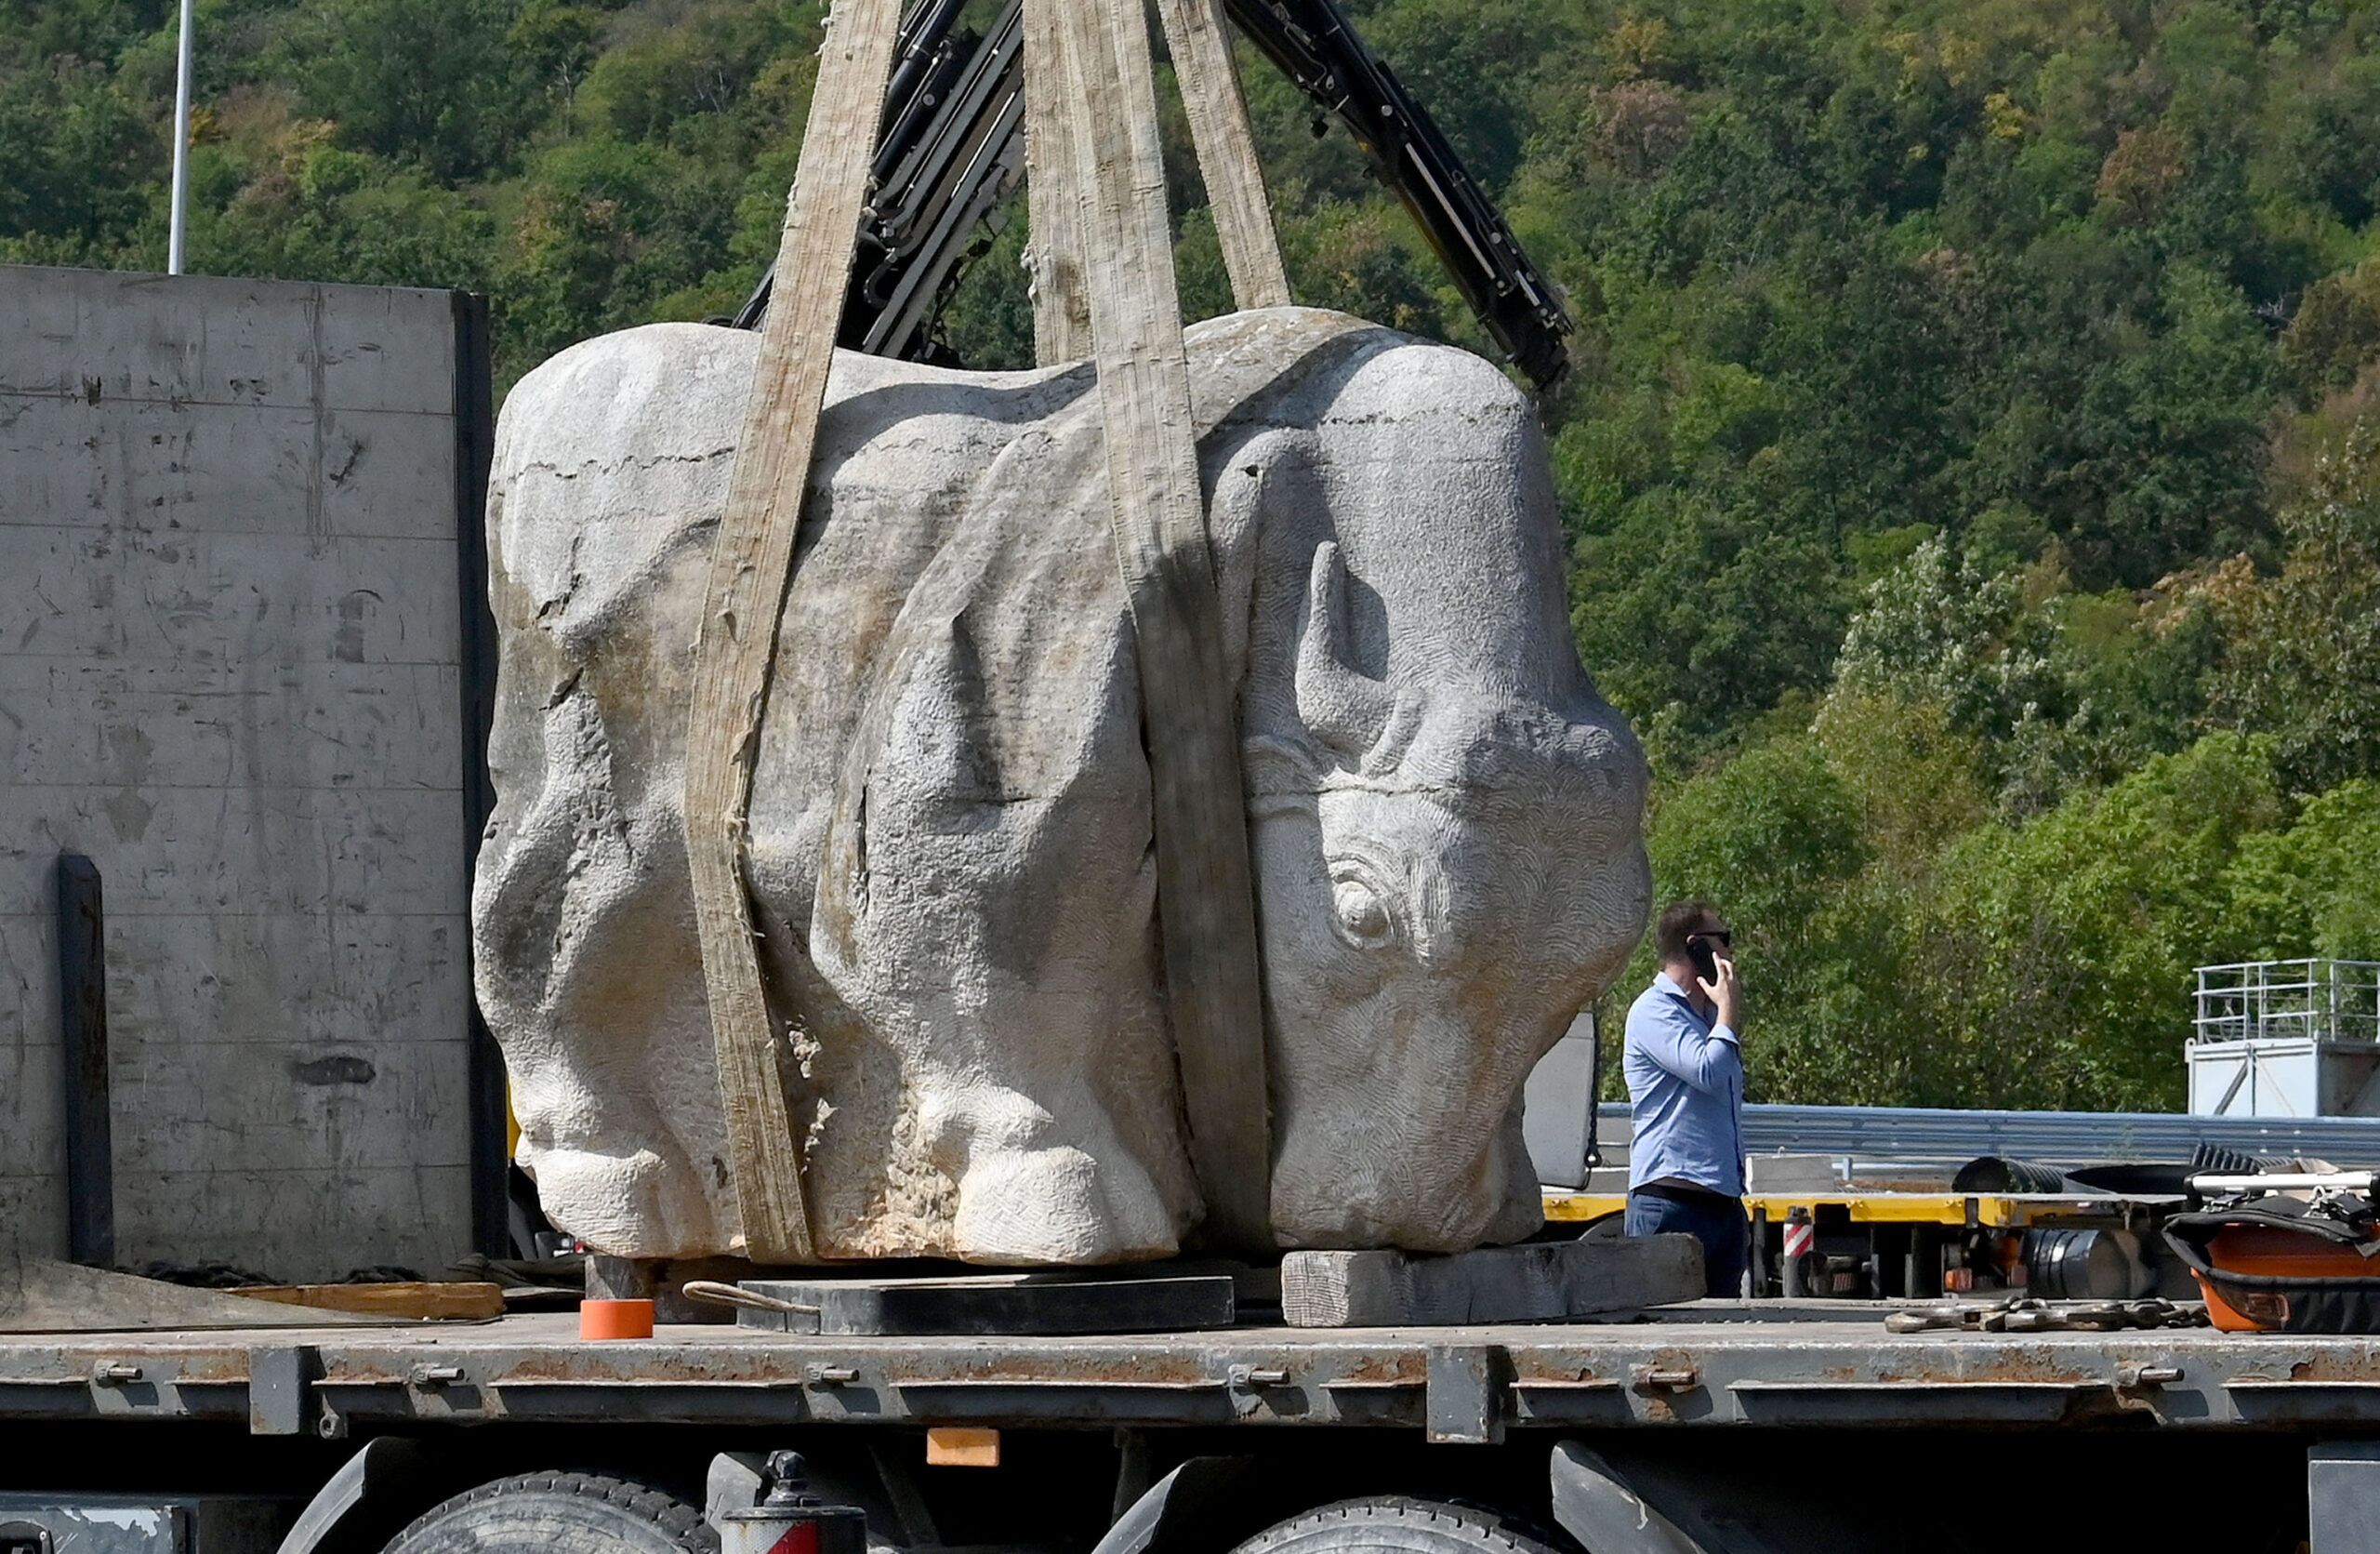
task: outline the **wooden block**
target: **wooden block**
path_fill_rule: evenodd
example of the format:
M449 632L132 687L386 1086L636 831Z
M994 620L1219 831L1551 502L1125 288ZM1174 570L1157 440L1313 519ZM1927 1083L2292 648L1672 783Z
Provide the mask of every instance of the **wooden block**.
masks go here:
M926 1460L929 1466L995 1468L999 1467L999 1431L992 1428L937 1427L928 1429Z
M1282 1261L1283 1320L1290 1326L1325 1327L1472 1324L1557 1321L1699 1298L1705 1289L1701 1244L1687 1235L1660 1235L1482 1249L1451 1256L1421 1257L1393 1251L1308 1251L1289 1253Z
M245 1297L313 1308L367 1314L395 1320L485 1320L504 1315L505 1302L501 1286L492 1282L394 1282L242 1287L235 1292Z
M1228 1274L1124 1279L1083 1278L1058 1272L958 1277L745 1279L740 1289L810 1310L737 1311L740 1325L828 1335L1007 1335L1185 1331L1228 1327L1235 1318L1235 1285Z

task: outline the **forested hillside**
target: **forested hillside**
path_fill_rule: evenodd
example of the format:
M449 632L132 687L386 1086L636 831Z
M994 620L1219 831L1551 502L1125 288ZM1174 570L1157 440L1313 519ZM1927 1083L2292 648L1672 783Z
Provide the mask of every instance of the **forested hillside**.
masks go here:
M1643 735L1659 777L1651 831L1660 891L1714 896L1737 919L1752 995L1754 1099L2083 1107L2178 1105L2192 963L2306 952L2380 957L2380 21L2372 0L2078 4L2036 0L1355 0L1366 34L1437 115L1580 316L1573 379L1547 405L1584 661ZM770 257L812 83L821 8L808 0L203 0L192 267L209 272L479 287L493 295L503 379L597 330L730 311ZM167 0L0 0L0 260L162 268L173 49ZM1299 297L1476 345L1461 305L1336 128L1317 138L1303 100L1251 58L1247 73ZM976 365L1028 358L1018 213L945 320L948 340ZM1226 305L1211 226L1176 135L1182 274L1194 312Z

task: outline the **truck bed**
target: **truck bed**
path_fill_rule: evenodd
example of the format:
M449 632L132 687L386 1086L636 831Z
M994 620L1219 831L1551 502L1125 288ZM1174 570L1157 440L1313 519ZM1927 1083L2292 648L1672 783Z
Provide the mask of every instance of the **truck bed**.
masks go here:
M1103 1337L826 1338L716 1325L662 1327L652 1340L584 1342L571 1314L509 1316L480 1324L0 1336L0 1419L245 1419L254 1434L344 1436L350 1428L514 1421L574 1423L1367 1427L1421 1430L1435 1441L1498 1440L1507 1428L1697 1426L2041 1426L2250 1429L2380 1424L2380 1339L2178 1331L1887 1334L1881 1305L1700 1301L1624 1323L1346 1330L1263 1328Z

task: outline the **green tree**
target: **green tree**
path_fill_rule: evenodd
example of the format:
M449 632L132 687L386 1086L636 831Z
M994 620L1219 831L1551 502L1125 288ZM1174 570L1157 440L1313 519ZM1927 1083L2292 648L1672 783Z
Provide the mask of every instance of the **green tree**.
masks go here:
M2282 526L2292 544L2280 575L2230 601L2226 623L2229 651L2215 682L2215 713L2246 728L2268 731L2276 741L2283 780L2299 792L2320 791L2354 777L2380 776L2380 394L2349 403L2342 424L2319 430L2304 496L2283 513Z
M1929 1092L1961 1105L2172 1110L2183 1098L2179 1043L2189 1028L2189 970L2196 964L2243 958L2227 874L2245 837L2273 829L2284 817L2268 742L2222 732L2174 755L2160 756L2105 791L2077 793L2051 813L2022 826L1987 825L1955 842L1942 858L1928 910L1907 923L1909 976L1917 997L1908 1033L1937 1048Z
M0 261L104 265L143 241L167 150L146 115L98 66L69 55L15 62L0 52Z
M2228 937L2253 958L2280 959L2314 955L2363 960L2380 959L2380 783L2356 777L2309 800L2289 830L2244 837L2226 877L2232 922Z
M290 22L267 67L293 83L307 112L337 125L343 143L391 160L416 163L442 180L468 179L497 166L516 153L525 132L540 116L544 94L511 37L519 0L311 0Z
M1647 833L1658 901L1697 896L1717 902L1736 931L1740 965L1752 999L1746 1020L1756 1029L1747 1047L1747 1095L1754 1099L1871 1101L1897 1095L1907 1081L1906 1056L1876 1039L1892 1029L1885 1014L1895 979L1891 966L1872 954L1875 944L1852 883L1865 861L1857 797L1838 777L1818 740L1805 735L1772 741L1670 791L1654 813ZM1622 986L1632 993L1654 970L1649 950L1641 950Z

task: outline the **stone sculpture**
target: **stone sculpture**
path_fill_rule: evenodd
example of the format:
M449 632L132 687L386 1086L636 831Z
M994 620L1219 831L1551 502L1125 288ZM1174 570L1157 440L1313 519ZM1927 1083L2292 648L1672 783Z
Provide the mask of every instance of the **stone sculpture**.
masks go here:
M1131 628L1112 552L1095 377L1087 366L969 374L838 352L756 761L746 869L803 1145L805 1195L822 1256L932 1255L1010 1266L1148 1259L1176 1252L1197 1219L1156 944L1148 790ZM1608 985L1643 929L1642 756L1575 659L1547 461L1529 402L1482 360L1326 312L1273 308L1196 325L1187 337L1202 467L1241 721L1274 1096L1272 1217L1282 1246L1456 1250L1528 1233L1540 1212L1517 1120L1522 1080L1582 1004ZM661 324L566 350L513 390L498 429L488 525L502 669L491 755L498 793L473 901L480 1001L509 1063L527 1166L552 1217L602 1251L647 1257L728 1252L738 1237L688 883L680 795L693 641L758 343L749 333Z

